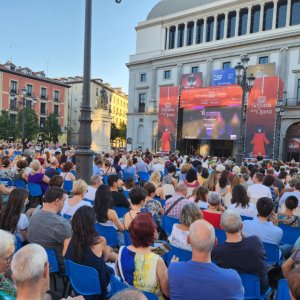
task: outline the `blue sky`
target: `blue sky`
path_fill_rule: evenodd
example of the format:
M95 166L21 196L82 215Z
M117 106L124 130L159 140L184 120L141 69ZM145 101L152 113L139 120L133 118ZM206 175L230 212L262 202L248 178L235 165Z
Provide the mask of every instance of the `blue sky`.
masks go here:
M0 38L0 62L2 63L11 58L17 66L27 66L34 71L45 70L49 77L57 77L82 75L83 71L84 6L85 0L0 0L1 15ZM116 4L114 0L93 0L93 26L92 49L92 77L102 78L106 82L110 82L114 87L121 86L126 92L128 88L128 70L125 64L129 59L129 55L135 53L135 27L139 21L145 20L150 10L160 0L122 0L121 4Z

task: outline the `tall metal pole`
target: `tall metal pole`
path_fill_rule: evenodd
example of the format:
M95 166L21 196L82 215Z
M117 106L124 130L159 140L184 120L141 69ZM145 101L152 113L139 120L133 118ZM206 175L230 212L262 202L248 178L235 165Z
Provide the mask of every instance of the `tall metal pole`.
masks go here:
M22 119L22 138L25 138L25 97L23 100L23 104Z
M236 164L239 166L241 166L243 162L244 152L244 133L245 127L244 110L246 95L246 82L247 78L246 69L244 66L243 72L243 76L242 80L241 85L243 92L242 97L241 116L241 123L240 130L237 143L237 149L236 160Z
M76 152L76 157L77 177L82 179L89 183L92 173L93 157L94 153L91 149L92 136L91 131L91 125L92 121L91 118L90 95L91 62L91 44L92 10L92 0L86 0L85 17L85 27L84 50L84 70L83 93L83 97L81 107L81 112L79 120L80 124L79 137L79 146Z

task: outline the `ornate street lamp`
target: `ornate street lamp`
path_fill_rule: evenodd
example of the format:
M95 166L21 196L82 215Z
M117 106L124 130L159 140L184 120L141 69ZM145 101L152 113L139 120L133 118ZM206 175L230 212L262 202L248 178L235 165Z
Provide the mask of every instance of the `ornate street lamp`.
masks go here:
M244 134L245 132L245 124L246 120L245 113L245 107L246 95L250 92L252 88L254 83L255 77L251 73L249 77L247 73L247 72L249 60L250 60L248 56L247 55L243 55L242 57L241 55L241 62L238 62L238 63L235 68L236 72L236 76L237 82L241 87L243 91L242 97L241 116L241 123L240 130L237 142L236 164L240 166L242 165L244 156L245 138Z
M91 117L90 90L91 68L91 41L92 19L92 0L86 0L85 13L85 27L84 50L84 69L83 92L83 97L81 107L81 112L79 120L80 124L79 135L79 144L78 149L76 152L76 157L77 177L82 179L89 183L92 175L92 169L94 152L91 149L92 136L91 131L91 124L92 122ZM115 0L116 3L120 3L122 0Z

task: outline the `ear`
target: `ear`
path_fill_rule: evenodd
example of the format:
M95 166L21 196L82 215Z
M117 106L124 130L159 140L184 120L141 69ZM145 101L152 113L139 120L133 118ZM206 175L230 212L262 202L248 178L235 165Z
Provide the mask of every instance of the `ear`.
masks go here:
M242 231L243 227L243 223L241 223L240 227L240 231Z
M44 269L43 278L45 278L45 279L49 277L50 272L49 267L49 263L47 263L49 262L45 263Z
M189 234L188 236L187 234L187 242L190 246L191 245L190 238Z

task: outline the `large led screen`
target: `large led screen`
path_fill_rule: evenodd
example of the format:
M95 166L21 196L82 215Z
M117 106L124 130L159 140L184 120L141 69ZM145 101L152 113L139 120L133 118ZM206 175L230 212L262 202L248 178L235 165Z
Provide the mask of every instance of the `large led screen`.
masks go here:
M198 107L194 109L184 109L183 118L183 131L182 135L184 139L202 139L225 140L236 140L239 132L241 108L238 106L233 107L231 106L221 106L217 107Z

